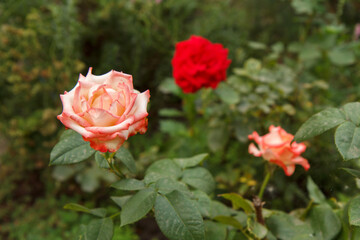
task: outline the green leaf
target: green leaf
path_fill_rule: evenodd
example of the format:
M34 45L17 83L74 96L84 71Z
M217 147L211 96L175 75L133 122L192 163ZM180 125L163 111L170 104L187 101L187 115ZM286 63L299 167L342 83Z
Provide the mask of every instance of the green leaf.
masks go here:
M306 222L303 222L288 214L280 212L277 212L270 216L266 221L266 225L268 229L277 239L282 240L310 240L321 240L316 235L310 224Z
M309 176L307 180L307 188L309 195L310 199L314 200L312 201L319 204L321 203L325 203L326 201L326 199L324 195L315 183L310 176Z
M353 176L353 177L360 178L360 171L358 170L347 168L340 168L344 170Z
M228 193L219 195L220 196L231 201L232 203L233 208L236 210L240 208L242 208L245 212L247 214L253 213L254 211L253 204L252 206L251 202L245 199L240 195L236 193Z
M160 116L165 117L179 117L184 115L183 112L180 111L176 109L166 108L162 109L160 109L159 114Z
M261 239L265 237L266 236L268 232L267 228L258 222L256 221L252 218L248 218L247 224L247 228L249 232L250 232L258 238Z
M195 167L197 168L188 169L183 172L183 174L182 181L191 186L202 191L203 191L208 194L212 193L215 187L215 182L211 174L207 169L200 167Z
M102 168L108 169L110 168L108 163L104 156L102 155L103 154L97 151L95 154L95 160L99 167Z
M61 137L60 141L58 142L52 150L50 156L50 165L69 164L77 163L85 160L89 158L93 153L94 155L95 150L91 148L89 142L85 142L80 134L72 130L68 130L64 132L65 136Z
M349 219L349 221L350 225L359 226L360 226L360 196L358 196L351 200L348 211Z
M339 218L328 205L319 205L314 207L313 207L309 215L311 225L314 230L322 235L321 239L328 240L335 239L336 235L337 236L341 229L341 223Z
M166 195L158 195L156 199L155 206L155 218L158 225L165 236L172 240L205 240L204 225L203 220L198 210L195 205L187 196L176 190Z
M232 212L231 213L231 209L227 207L227 206L220 202L216 201L211 201L210 206L210 215L213 219L218 216L230 216Z
M126 167L127 168L128 168L131 173L135 173L137 172L136 168L135 161L131 153L126 148L122 147L116 152L115 157L116 158L122 162Z
M354 52L350 49L344 48L335 48L329 52L329 57L332 63L339 66L344 66L349 65L355 63L355 59L356 60Z
M309 15L313 13L315 7L313 3L317 1L309 0L293 0L291 3L292 7L295 9L296 13L301 14L309 14Z
M208 240L226 240L227 233L227 229L226 225L219 223L214 222L212 221L206 220L205 222L204 220L205 234L205 239Z
M179 165L182 169L193 167L197 165L198 165L203 162L206 157L208 157L208 154L206 153L201 153L203 154L199 154L192 157L186 158L181 158L173 159L174 162Z
M300 142L312 137L319 135L324 132L328 130L337 126L346 121L344 114L338 109L336 108L330 108L322 111L314 115L305 122L300 128L295 135L294 141Z
M249 40L248 45L249 47L253 49L260 50L264 50L268 47L266 45L260 42L250 41Z
M169 159L162 159L164 160L159 160L153 163L147 170L145 174L144 180L146 184L149 184L158 180L162 178L171 178L175 180L176 180L180 177L182 172L179 166L173 161Z
M159 193L163 194L167 194L175 190L177 190L185 194L190 195L190 191L184 183L177 181L171 178L160 178L156 183L156 187L155 187L158 191Z
M123 179L119 181L112 184L111 187L121 190L129 191L140 190L144 188L145 188L145 186L144 182L136 179Z
M88 226L87 225L86 234L86 240L111 240L113 236L113 222L111 218L104 218L102 219L92 220Z
M193 194L193 199L195 200L195 204L203 217L210 217L211 205L211 200L209 196L205 193L204 192L199 190L196 190L192 192Z
M346 104L342 107L345 113L347 119L348 119L352 122L357 126L359 126L360 124L360 102L351 102L353 103L348 103Z
M161 120L160 123L160 130L161 132L169 134L170 136L174 136L185 135L187 134L187 129L185 125L181 122L180 121L168 120Z
M175 83L174 79L172 78L167 78L162 81L162 82L159 86L159 90L163 93L167 94L171 93L178 96L181 95L182 91L181 90Z
M207 134L207 142L209 147L212 152L215 152L223 150L228 140L230 135L229 134L228 126L225 124L223 124L216 127L210 128L209 127Z
M127 201L133 196L131 195L125 195L127 196L122 196L120 197L116 196L112 196L110 197L118 206L122 208Z
M348 160L355 159L360 157L360 127L356 127L353 122L345 122L339 126L336 130L335 135L335 143L337 147L338 150L342 156L344 160Z
M240 100L240 94L236 91L231 86L226 83L223 82L219 84L215 91L223 102L227 104L237 104Z
M106 215L106 209L102 208L100 208L90 209L81 205L74 203L68 203L63 207L64 209L76 211L88 213L99 217L105 217Z
M121 220L121 226L136 222L146 215L152 208L155 202L156 197L156 193L153 189L150 188L141 190L134 195L126 202L122 208L122 211L120 216Z
M230 216L223 216L219 215L221 216L217 216L213 218L215 220L221 223L232 226L238 229L242 229L244 228L240 222L235 218Z

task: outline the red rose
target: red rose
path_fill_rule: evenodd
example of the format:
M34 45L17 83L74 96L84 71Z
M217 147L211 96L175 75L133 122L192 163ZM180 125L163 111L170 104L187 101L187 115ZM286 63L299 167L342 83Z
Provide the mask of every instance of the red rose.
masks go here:
M190 36L192 37L188 40L183 41L176 44L176 50L172 60L173 74L176 84L182 88L185 93L197 92L201 87L207 87L216 88L220 81L226 80L226 71L232 60L227 59L228 53L228 49L224 48L222 44L216 43L212 43L208 40L199 36Z
M280 127L269 126L269 133L263 136L259 136L257 132L253 132L248 138L255 141L258 145L258 149L252 142L249 146L249 153L257 157L261 156L266 160L270 162L278 165L283 168L284 172L288 176L292 175L295 169L295 164L301 165L307 171L310 167L308 161L304 158L300 156L306 149L305 143L300 143L292 142L294 136L288 133Z

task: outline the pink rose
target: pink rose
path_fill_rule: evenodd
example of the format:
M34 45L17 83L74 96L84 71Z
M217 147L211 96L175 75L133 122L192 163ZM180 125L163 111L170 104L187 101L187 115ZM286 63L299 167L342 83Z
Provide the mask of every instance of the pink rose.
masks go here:
M133 88L132 76L124 73L112 70L106 74L98 76L91 74L92 68L90 68L85 78L81 73L77 85L69 92L65 92L64 95L60 95L63 106L63 113L57 117L66 127L74 130L82 135L84 140L90 142L90 146L96 150L103 152L116 152L120 147L129 137L138 133L144 134L147 129L147 104L150 97L149 90L141 93Z
M248 138L255 141L258 145L258 149L252 142L249 146L249 153L257 157L261 156L266 160L282 167L286 175L288 176L292 175L295 169L295 163L303 166L305 170L309 170L310 166L307 160L300 156L306 149L305 143L290 142L293 140L294 136L288 133L280 127L274 127L273 125L269 127L269 133L263 136L259 136L257 132L254 131Z

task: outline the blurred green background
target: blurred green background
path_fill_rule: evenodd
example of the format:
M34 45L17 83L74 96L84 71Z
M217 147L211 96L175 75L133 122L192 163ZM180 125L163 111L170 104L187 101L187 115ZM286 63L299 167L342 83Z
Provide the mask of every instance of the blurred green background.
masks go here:
M78 202L90 207L107 206L113 203L104 201L111 192L107 186L114 180L114 176L97 168L93 160L70 167L48 167L49 155L64 128L55 117L63 111L59 95L76 85L79 73L86 74L88 67L93 67L93 73L99 75L113 69L133 75L135 88L142 91L150 88L149 129L147 134L131 137L127 145L137 160L140 172L154 160L167 156L188 156L202 152L212 153L206 165L216 175L219 193L234 191L250 197L254 192L254 187L263 177L263 162L247 154L247 134L255 129L263 136L270 124L279 125L294 134L300 125L313 114L329 106L339 106L346 102L358 100L360 95L360 43L354 29L360 22L360 1L354 0L144 0L0 0L0 239L77 239L80 223L90 222L88 216L61 209L68 202ZM293 176L286 177L278 169L265 194L271 207L287 211L306 205L305 175L309 174L329 197L345 201L357 191L354 179L338 168L346 166L358 167L356 162L342 162L329 133L307 142L308 150L304 155L312 166L307 174L299 167ZM192 96L184 96L173 87L171 61L176 43L189 38L193 34L203 36L228 48L232 63L228 71L228 80L215 90L204 90ZM147 230L142 222L134 226L115 230L117 239L157 239L156 228L150 220Z

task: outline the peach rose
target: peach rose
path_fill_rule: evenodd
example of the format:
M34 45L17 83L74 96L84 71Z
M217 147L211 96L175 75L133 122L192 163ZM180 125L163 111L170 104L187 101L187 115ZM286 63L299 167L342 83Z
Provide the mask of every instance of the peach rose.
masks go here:
M288 176L292 175L295 169L295 163L303 166L305 170L309 170L310 166L307 160L300 156L306 149L305 143L290 142L293 140L294 136L288 133L280 127L274 127L273 125L269 127L269 133L263 136L259 136L257 132L254 131L248 138L255 141L258 145L259 149L252 142L249 146L249 153L257 157L261 156L266 160L282 167L286 175Z
M147 129L147 104L150 97L149 90L141 93L133 88L132 76L119 72L113 70L103 75L98 76L91 74L92 68L90 68L85 78L81 73L78 82L74 88L70 91L60 95L63 106L63 113L57 117L66 127L74 130L82 135L84 140L90 142L90 146L96 150L103 152L116 152L120 147L129 137L138 133L144 134Z

